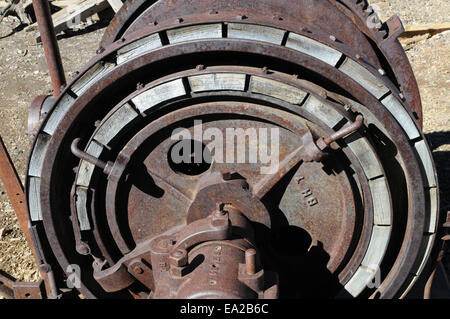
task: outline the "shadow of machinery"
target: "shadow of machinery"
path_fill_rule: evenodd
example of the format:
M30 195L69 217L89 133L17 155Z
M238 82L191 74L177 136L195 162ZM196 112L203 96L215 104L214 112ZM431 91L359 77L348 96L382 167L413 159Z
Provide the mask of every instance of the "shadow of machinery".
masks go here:
M444 132L435 132L430 134L426 134L426 138L430 145L435 163L438 175L440 195L440 211L445 215L450 209L450 131L446 131ZM447 241L444 246L444 251L443 264L447 275L450 279L450 245ZM438 150L445 145L449 146L444 150ZM450 298L450 294L446 296Z
M438 150L445 145L450 145L450 132L434 132L426 135L427 140L433 153L433 157L436 167L439 182L440 202L440 212L442 213L441 224L445 222L447 213L450 209L450 150ZM444 241L442 263L438 263L435 277L431 286L430 299L450 299L450 289L448 283L448 279L450 276L450 245ZM433 259L427 264L420 279L408 296L411 299L419 299L423 298L423 290L427 280L432 271ZM438 253L441 247L436 247L433 255L435 259ZM448 230L444 230L439 235L441 238Z
M19 24L18 26L13 28L10 33L0 37L0 40L11 36L22 31L28 27L34 25L36 22L36 18L33 10L33 6L29 2L27 7L23 8L18 4L19 0L16 0L17 10L14 10L15 7L7 7L1 12L0 10L0 24L2 19L11 16L18 18ZM79 36L99 30L107 27L114 16L114 12L111 7L109 7L97 13L99 17L99 21L92 22L92 24L83 27L82 22L74 29L69 28L57 34L57 40L59 40ZM55 6L50 3L50 9L53 14L61 10L61 8ZM86 18L85 20L79 21L86 23Z
M440 192L440 210L446 212L450 210L450 146L448 150L444 151L437 150L442 146L446 145L450 145L450 132L435 132L430 134L426 134L426 138L428 141L432 150L438 176Z

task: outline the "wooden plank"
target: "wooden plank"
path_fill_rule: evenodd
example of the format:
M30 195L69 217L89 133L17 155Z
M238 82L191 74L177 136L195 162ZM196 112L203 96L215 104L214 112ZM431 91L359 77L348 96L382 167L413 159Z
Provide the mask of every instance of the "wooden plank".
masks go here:
M150 89L140 94L132 99L132 101L141 113L145 113L149 109L163 102L179 97L184 96L186 92L184 85L181 79L180 79L165 83Z
M122 106L105 121L102 123L94 137L96 141L104 145L108 145L111 140L122 131L122 129L126 126L137 117L138 117L138 113L127 103Z
M80 0L54 0L56 1L52 1L51 4L58 7L63 8L70 6L74 4L76 4L80 2Z
M81 161L80 167L78 173L77 182L77 186L80 186L89 187L91 178L94 171L96 167L92 164L85 161ZM98 158L101 154L103 151L104 147L95 141L91 141L86 150L86 153L93 156Z
M387 108L401 126L408 136L410 140L416 139L421 136L414 122L407 111L396 97L392 94L391 94L381 100L382 104Z
M152 50L163 46L161 39L158 33L151 35L136 41L132 43L125 46L118 50L117 55L117 64L119 65L135 58L148 52Z
M437 186L433 160L430 153L429 149L425 141L420 141L415 144L415 146L416 150L422 162L423 168L426 176L424 182L425 186L430 188L435 187Z
M345 286L345 290L354 297L357 297L368 285L373 279L375 277L376 273L371 269L362 266L358 268L354 275Z
M78 0L78 2L59 11L52 15L54 26L55 32L58 33L73 27L79 24L80 22L85 20L89 17L107 8L110 4L105 0ZM35 23L24 30L28 32L32 39L33 39L37 42L41 42L37 24Z
M377 156L368 140L362 136L358 133L354 133L344 139L348 146L358 159L362 167L365 174L368 179L373 179L380 176L384 175L382 168Z
M258 25L249 24L233 23L228 23L228 37L231 38L245 39L266 42L273 43L281 46L285 32L286 31L274 28Z
M15 15L18 17L22 24L30 24L32 23L30 15L26 13L27 6L28 6L32 3L28 0L23 3L19 0L13 0L8 3L6 2L0 1L0 22L5 16L10 15Z
M307 93L293 86L273 80L260 77L256 76L252 76L250 82L250 86L249 90L254 93L257 93L273 97L287 102L293 104L300 105L304 99L306 97Z
M88 201L88 189L84 187L77 187L76 190L76 207L80 230L83 231L91 230L91 227L88 215L88 207L87 209Z
M246 74L220 73L213 73L209 74L200 75L189 77L189 81L192 92L216 91L225 90L245 91Z
M40 200L40 182L41 182L40 178L36 177L29 177L28 198L29 196L29 207L30 217L32 221L38 221L42 220L42 214Z
M433 34L442 32L448 30L450 30L450 22L445 22L443 23L426 24L418 25L406 25L405 28L405 32L400 36L403 37L408 37L413 36L418 34L429 33Z
M49 142L50 142L51 136L41 132L38 136L35 146L32 153L29 168L29 175L37 177L41 177L41 172L44 161L45 155L46 154Z
M306 110L311 114L315 116L320 120L324 122L328 127L333 128L337 126L340 122L344 120L344 117L336 110L330 105L324 103L315 97L310 94L306 101L303 105L302 108Z
M123 4L124 3L120 0L107 0L109 4L114 11L115 13L119 11Z
M383 177L378 179L369 181L369 187L371 192L373 204L374 224L380 226L386 226L392 224L392 213L391 198L388 189L387 179Z
M304 36L293 33L290 33L285 47L291 48L309 55L314 57L325 62L330 65L335 66L343 55L340 52L326 45L311 39Z
M188 41L198 40L203 39L222 38L222 24L212 24L198 25L186 27L179 28L167 31L167 35L170 43L173 44Z
M357 62L349 58L346 58L342 65L339 68L339 70L346 74L362 86L368 91L372 94L378 99L385 95L389 90L379 78L370 72L365 68Z
M391 226L374 226L369 246L366 252L366 254L362 262L362 266L367 267L375 272L379 271L380 265L384 257L389 241L391 233Z

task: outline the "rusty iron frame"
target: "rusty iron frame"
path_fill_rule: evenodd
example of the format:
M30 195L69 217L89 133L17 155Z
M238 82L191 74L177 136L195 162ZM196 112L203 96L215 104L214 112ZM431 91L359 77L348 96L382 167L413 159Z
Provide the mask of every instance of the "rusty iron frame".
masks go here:
M155 58L160 59L168 58L167 56L181 55L194 50L199 51L216 51L225 47L229 50L242 51L246 52L259 49L253 47L249 48L247 44L243 49L244 42L237 40L229 40L225 41L220 39L215 41L204 40L195 43L195 47L191 43L176 45L166 49L157 50L158 56L155 52L144 55L139 59L139 63L133 64L133 69L152 62ZM131 71L129 65L123 65L116 70L110 77L104 78L88 89L87 94L82 96L75 102L72 116L75 117L83 106L91 99L95 96L94 92L99 92L101 88L120 79L124 74ZM302 61L298 64L305 64L312 68L317 70L321 68L327 69L330 74L334 72L331 68L326 67L321 63L318 62L314 63L300 53L294 54L291 52L286 52L267 44L263 45L266 56L270 56L285 57L288 53L290 58L297 62ZM44 164L42 185L47 192L51 184L49 181L51 178L49 174L52 166L55 161L56 151L59 147L54 146L61 141L52 140L49 145L48 158ZM368 106L375 108L378 102L359 91L359 86L353 86L347 83L350 81L345 77L341 77L340 84L345 87L355 95L366 101ZM51 220L49 208L50 202L46 195L41 195L41 201L44 206L43 212L44 216L44 220ZM417 171L420 169L416 166L414 158L408 158L406 165L410 167L411 171ZM376 112L387 121L390 117L383 108L378 108ZM400 129L393 121L389 128L400 137ZM406 144L406 140L398 145L399 150L404 154L407 142ZM66 127L71 119L66 118L61 122L60 127ZM419 186L422 182L419 176L409 176L414 180ZM113 51L107 50L101 54L96 58L101 59ZM54 241L53 250L62 252L62 248ZM413 250L418 247L420 243L416 240L413 245ZM414 263L413 257L410 257L405 263ZM414 220L418 225L422 223L420 220ZM122 45L126 45L125 41ZM419 194L417 198L421 198ZM417 209L418 207L412 208Z

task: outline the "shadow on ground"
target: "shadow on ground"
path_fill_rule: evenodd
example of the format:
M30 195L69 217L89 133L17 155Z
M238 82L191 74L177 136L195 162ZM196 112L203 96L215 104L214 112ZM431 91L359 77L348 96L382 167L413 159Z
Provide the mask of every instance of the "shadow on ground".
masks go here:
M446 214L450 209L450 151L441 151L437 149L444 145L450 145L450 132L434 132L426 135L426 139L427 139L433 152L433 156L437 171L439 183L440 195L440 211ZM446 244L445 254L443 262L449 277L450 277L450 244Z

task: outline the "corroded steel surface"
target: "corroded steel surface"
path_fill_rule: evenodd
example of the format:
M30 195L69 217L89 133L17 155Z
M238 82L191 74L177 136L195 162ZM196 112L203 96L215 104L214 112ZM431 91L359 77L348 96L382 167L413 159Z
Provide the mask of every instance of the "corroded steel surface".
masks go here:
M248 1L159 1L127 1L108 27L96 57L64 90L44 117L36 112L30 122L40 122L29 163L26 192L33 236L39 245L39 262L51 275L51 296L58 296L76 264L82 271L78 289L86 298L248 298L361 297L384 298L403 297L417 280L438 246L439 219L436 175L430 153L420 128L421 106L416 82L397 38L403 27L395 17L383 25L365 1L290 1L282 0ZM269 142L251 140L252 132L278 132L278 164L268 173L263 173L264 162L246 163L246 150L256 143L259 153ZM248 139L223 142L233 147L213 152L203 139L205 132L225 137L230 129L245 132ZM197 151L189 154L191 162L176 162L172 153L184 142L213 160L194 161ZM243 161L222 162L217 159L227 159L244 154ZM180 129L187 137L174 141Z

